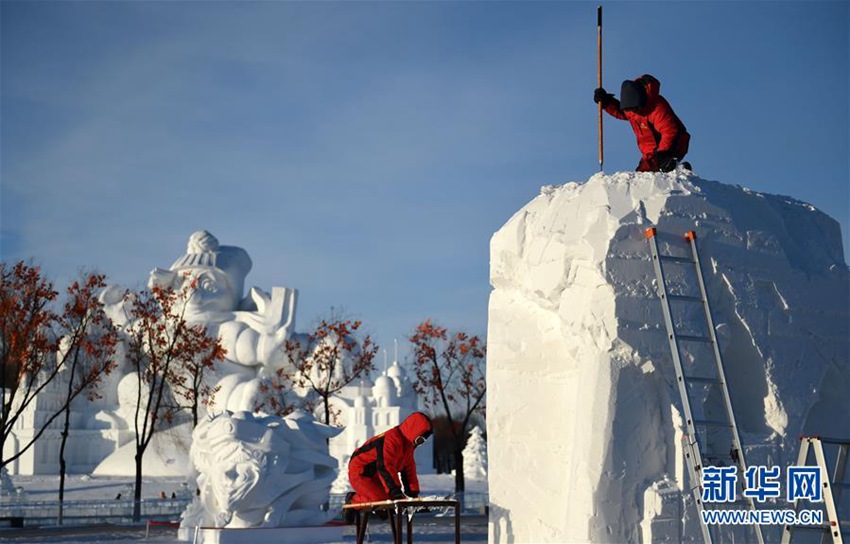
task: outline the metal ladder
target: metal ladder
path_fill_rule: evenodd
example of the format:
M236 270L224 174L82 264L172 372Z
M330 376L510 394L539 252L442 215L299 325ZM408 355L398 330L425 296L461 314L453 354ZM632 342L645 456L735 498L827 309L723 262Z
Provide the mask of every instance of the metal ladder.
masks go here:
M823 532L822 542L827 542L830 535L833 544L844 544L843 535L850 534L850 523L839 521L838 505L844 489L850 489L850 484L844 481L848 458L850 451L850 440L816 437L818 436L800 436L801 444L796 466L807 466L810 451L814 453L816 465L820 468L821 474L823 505L826 511L828 523L822 526L790 526L786 525L783 531L781 544L789 544L794 532L803 530ZM824 449L824 444L837 445L837 452L835 465L831 474L829 470ZM798 511L800 501L795 501L794 510Z
M648 228L645 233L650 245L662 308L675 370L677 384L684 412L686 427L684 451L691 481L691 491L697 508L698 520L706 544L712 544L711 527L701 522L704 508L702 493L702 477L705 460L715 462L730 462L738 465L737 481L742 492L747 468L726 380L722 358L715 332L714 324L701 268L695 231L686 232L685 238L690 248L691 257L684 257L660 254L656 228ZM683 351L679 344L703 344L711 346L715 358L710 375L689 375L685 373L682 360ZM691 400L694 388L715 388L720 390L723 402L723 415L719 418L695 418ZM676 328L671 302L682 306L698 304L702 307L705 324L704 334L682 334ZM699 294L675 294L670 292L666 268L671 265L676 266L693 267L699 289ZM732 443L728 454L721 455L707 450L710 429L720 429ZM759 544L765 544L760 525L752 525L752 529ZM750 510L756 509L753 497L745 497L743 504ZM722 442L729 444L722 439L711 442ZM727 506L731 503L722 503Z

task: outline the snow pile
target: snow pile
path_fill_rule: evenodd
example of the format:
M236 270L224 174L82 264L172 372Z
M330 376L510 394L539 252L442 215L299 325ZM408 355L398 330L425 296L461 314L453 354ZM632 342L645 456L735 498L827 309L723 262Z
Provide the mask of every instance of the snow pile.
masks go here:
M619 542L645 540L669 521L669 508L659 506L669 501L671 487L687 513L689 500L681 498L686 472L681 451L681 410L645 229L656 225L663 253L678 252L686 231L695 229L733 403L749 464L787 465L796 459L800 433L850 437L850 328L848 278L838 223L807 204L790 198L760 193L674 172L599 174L585 182L545 188L492 237L488 349L488 422L492 542ZM694 521L686 522L684 532L695 535Z

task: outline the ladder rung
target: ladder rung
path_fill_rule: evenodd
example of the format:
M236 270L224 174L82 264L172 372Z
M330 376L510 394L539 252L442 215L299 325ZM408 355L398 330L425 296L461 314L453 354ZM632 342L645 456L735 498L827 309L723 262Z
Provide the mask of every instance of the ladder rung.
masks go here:
M845 439L825 437L813 436L802 436L801 439L805 439L809 438L818 440L822 443L840 445L850 445L850 439Z
M668 299L674 301L698 302L700 303L704 302L702 298L697 296L683 295L668 295Z
M683 376L684 381L688 383L708 384L713 385L722 385L722 381L716 378L700 377L693 377Z
M690 264L695 264L695 261L693 259L685 257L680 257L668 255L659 255L659 260L667 261L672 262Z
M732 424L728 421L718 420L693 420L693 426L720 427L724 427L733 428Z
M832 526L824 525L796 525L794 526L786 526L786 530L800 531L819 532L833 532L834 528ZM839 532L843 535L850 534L850 531L840 528ZM842 521L841 525L843 526L846 524Z
M693 342L712 343L712 339L709 337L698 336L688 335L676 335L677 340L681 340Z
M817 525L795 525L793 526L785 526L786 530L800 531L819 532L830 531L831 528L827 526Z
M736 460L732 456L728 454L724 454L716 455L715 454L709 455L703 453L702 456L703 462L707 464L710 461L718 461L716 460L730 461L734 462Z

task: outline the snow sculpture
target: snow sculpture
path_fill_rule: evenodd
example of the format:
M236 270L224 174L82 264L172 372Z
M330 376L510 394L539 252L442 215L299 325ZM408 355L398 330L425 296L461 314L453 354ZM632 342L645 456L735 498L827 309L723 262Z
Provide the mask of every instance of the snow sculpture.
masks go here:
M246 277L253 264L245 249L220 244L212 234L201 229L189 237L186 253L178 257L168 269L156 268L149 274L148 285L170 286L178 290L186 281L197 281L197 287L186 308L187 320L207 325L211 333L219 335L228 358L204 378L210 387L218 386L213 410L254 411L265 378L286 362L280 346L295 333L296 289L273 287L270 294L254 287L243 297ZM133 476L135 402L139 382L126 362L105 379L100 390L104 397L93 402L83 399L73 405L72 427L65 455L72 470L107 476ZM330 453L344 465L349 455L368 438L399 424L405 417L417 409L417 397L404 370L396 361L388 368L376 387L368 377L347 387L332 399L333 410L338 413L346 431L330 440ZM154 436L154 446L144 456L145 475L178 476L187 474L189 445L192 431L185 418L179 418L169 429ZM48 429L24 457L9 467L12 474L55 473L58 469L59 430ZM63 390L57 381L55 386L39 396L13 435L32 436L37 422L50 415L49 409ZM100 295L108 316L119 326L126 326L130 313L124 298L125 288L112 284ZM431 467L431 441L415 452L421 472ZM348 485L345 471L339 487Z
M491 542L650 542L670 536L700 539L688 492L681 445L682 413L644 229L656 225L662 244L677 244L685 231L696 230L730 390L749 465L787 466L796 460L800 433L850 437L850 310L847 272L838 223L806 203L679 174L630 173L594 176L585 183L546 188L511 218L492 238L488 346L488 427Z
M331 494L343 495L352 490L348 476L348 466L350 458L348 458L341 462L337 471L337 476L331 486Z
M194 433L190 457L199 475L197 479L199 494L183 515L182 529L200 526L227 528L274 527L323 524L329 515L320 508L327 502L331 485L336 475L337 460L328 455L327 440L340 431L317 422L312 415L297 411L284 418L273 416L260 417L247 412L226 412L208 418L198 425Z
M200 229L189 237L186 253L178 258L169 269L156 268L149 274L148 287L160 286L181 289L187 281L196 283L185 309L187 322L205 324L211 334L219 336L226 351L226 359L204 377L212 391L215 387L214 404L215 410L252 411L260 402L261 379L284 364L284 356L280 347L293 333L297 291L293 289L276 287L269 294L254 286L243 299L245 278L253 264L245 249L221 245L214 235ZM128 369L119 369L106 388L108 405L99 411L94 419L109 423L110 428L120 433L121 440L101 456L102 461L94 468L94 473L106 475L132 475L132 463L127 463L129 444L127 435L132 436L135 407L133 401L138 386L136 376ZM187 461L188 438L192 432L185 427L185 421L178 419L168 431L172 436L175 447L163 444L165 458L171 461L164 474L182 473ZM101 296L107 314L119 327L127 326L129 315L123 289L110 285Z
M476 426L471 431L466 445L463 451L463 462L464 478L471 480L487 480L487 444L483 437L483 432L480 427Z
M252 262L246 251L238 247L220 245L217 239L206 230L194 232L189 238L186 254L177 259L167 271L156 267L150 274L148 285L170 286L179 289L187 280L197 282L187 308L187 321L205 323L213 334L217 334L227 352L226 360L218 369L219 389L215 398L217 408L234 411L253 410L260 381L258 376L282 365L284 358L281 347L293 331L294 325L297 293L295 289L275 287L270 295L257 287L251 288L247 297L242 298L245 277L252 267Z
M177 259L169 269L156 268L150 273L148 285L179 289L187 282L193 281L197 283L186 306L186 319L191 323L205 323L211 334L217 334L227 352L226 359L209 378L211 386L219 386L214 401L217 409L235 411L254 410L261 376L284 364L284 356L280 348L293 331L294 325L297 293L295 289L275 287L270 294L256 287L251 288L247 296L243 298L245 279L253 264L246 251L240 247L220 245L216 237L204 230L194 232L189 238L186 253ZM122 311L124 302L120 298L120 290L108 289L102 297L111 318L120 325L126 324L126 312Z

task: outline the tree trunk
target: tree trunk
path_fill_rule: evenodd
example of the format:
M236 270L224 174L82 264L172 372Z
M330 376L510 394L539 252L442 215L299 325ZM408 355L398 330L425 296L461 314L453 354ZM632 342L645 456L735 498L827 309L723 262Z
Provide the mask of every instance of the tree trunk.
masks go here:
M325 413L324 422L326 425L330 425L330 414L329 401L329 397L325 397L324 400L324 411Z
M134 496L133 519L134 522L139 522L141 515L142 476L142 468L143 450L137 450L135 458L135 479Z
M61 435L61 440L59 453L60 471L60 475L58 505L58 514L57 521L58 525L62 525L63 521L63 514L65 479L67 466L65 456L65 452L67 440L69 433L70 406L67 406L65 412L64 426Z
M0 471L9 463L5 458L5 445L7 436L6 429L11 407L11 403L7 404L7 398L6 383L7 385L6 374L12 365L8 363L5 357L0 361L3 367L0 371Z
M64 494L65 483L66 463L64 456L64 453L60 453L60 478L58 502L58 509L57 524L61 526L63 523L63 516ZM64 437L63 439L63 450L64 448Z
M455 489L456 493L463 493L465 490L465 484L463 466L463 449L456 445L454 452L455 470Z

